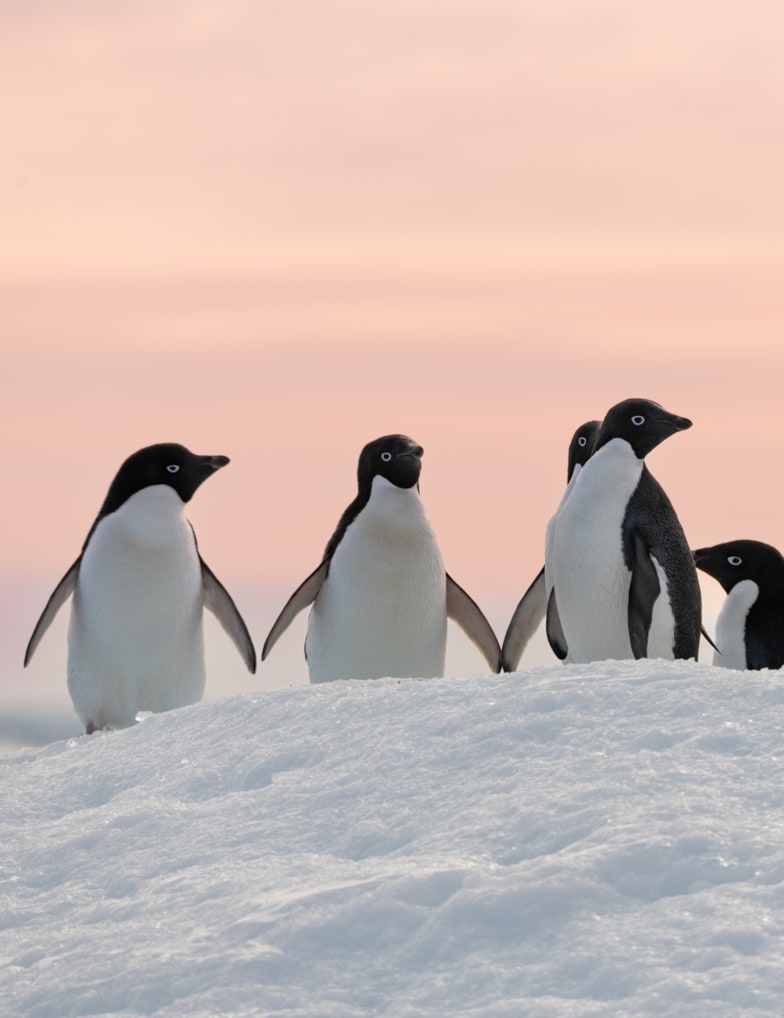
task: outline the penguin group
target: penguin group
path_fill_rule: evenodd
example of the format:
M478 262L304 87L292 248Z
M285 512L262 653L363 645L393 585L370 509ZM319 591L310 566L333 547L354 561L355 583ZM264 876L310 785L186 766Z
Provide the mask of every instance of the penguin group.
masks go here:
M566 489L544 532L544 564L515 609L501 645L480 607L447 571L420 495L423 448L404 434L387 435L365 444L359 456L356 495L342 514L316 568L296 587L269 631L260 654L263 662L298 613L309 607L305 654L311 683L350 679L441 677L444 673L448 618L456 622L476 646L491 672L516 670L531 637L543 621L551 651L566 664L629 658L696 659L703 627L698 568L716 579L728 593L717 622L714 663L732 668L781 668L784 664L784 558L775 548L757 541L741 540L691 551L673 504L647 467L646 456L666 439L692 425L651 400L634 398L615 404L602 418L578 426L569 445ZM26 666L60 608L72 598L68 635L67 683L74 707L86 733L130 726L141 711L164 711L200 701L205 689L203 609L214 613L252 674L258 659L250 633L233 599L203 559L184 508L204 481L230 462L225 455L195 455L180 444L160 443L136 451L120 466L76 560L54 590L34 628L23 659Z

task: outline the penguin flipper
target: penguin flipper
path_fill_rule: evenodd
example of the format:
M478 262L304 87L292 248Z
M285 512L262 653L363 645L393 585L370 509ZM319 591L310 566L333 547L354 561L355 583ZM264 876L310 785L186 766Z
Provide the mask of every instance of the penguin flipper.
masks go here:
M526 646L546 615L547 603L545 580L543 567L522 597L517 606L507 629L502 648L502 670L509 672L516 670Z
M34 629L26 649L24 660L24 666L26 667L46 631L62 606L75 589L81 560L81 554L57 585L50 597Z
M256 670L256 655L255 648L246 625L231 596L200 556L201 573L204 592L204 606L214 614L227 634L235 644L249 671L253 674Z
M648 638L652 617L654 604L661 591L660 581L653 561L640 534L635 532L632 543L633 553L633 562L628 605L628 628L631 647L635 659L647 657Z
M327 575L330 560L326 557L317 568L302 583L294 592L289 599L272 627L265 641L260 659L264 661L274 645L296 616L301 611L313 603Z
M567 657L568 649L559 614L554 587L548 600L546 619L546 632L549 644L555 655L562 661Z
M701 625L701 635L708 643L712 647L714 651L720 655L723 653L721 651L708 633L704 625Z
M447 616L458 624L483 655L494 673L500 672L501 667L501 648L497 638L488 621L474 600L446 573L446 606Z

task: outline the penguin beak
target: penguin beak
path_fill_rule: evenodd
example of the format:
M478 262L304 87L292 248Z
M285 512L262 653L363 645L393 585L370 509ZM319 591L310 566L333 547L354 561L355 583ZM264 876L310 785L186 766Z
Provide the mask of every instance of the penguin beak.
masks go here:
M206 455L199 458L199 464L198 469L201 476L201 483L230 462L229 457L221 455Z
M407 450L398 454L398 457L413 457L419 459L423 456L423 447L419 446L415 446Z
M712 576L714 575L715 563L714 557L709 548L703 548L701 549L693 550L692 554L696 568Z
M692 426L693 422L689 419L673 415L666 421L674 431L679 431L686 430Z

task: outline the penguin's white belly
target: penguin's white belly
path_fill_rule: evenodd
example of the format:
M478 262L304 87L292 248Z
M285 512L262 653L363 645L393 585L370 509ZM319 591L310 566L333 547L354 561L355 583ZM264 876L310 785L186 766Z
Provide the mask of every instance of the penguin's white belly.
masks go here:
M72 607L68 638L68 687L76 710L83 722L95 728L131 726L138 711L164 711L198 701L203 695L205 684L203 632L203 597L200 565L190 527L182 517L165 520L153 545L137 539L140 535L123 526L122 510L100 523L83 555Z
M545 551L544 574L546 596L548 600L553 587L552 568L553 548L556 525L561 512L571 493L583 466L577 464L574 468L558 507L546 526L545 537Z
M672 611L667 578L666 574L652 554L652 558L659 580L660 592L654 604L648 640L647 657L674 660L675 632L675 621Z
M728 594L717 618L716 629L716 642L719 652L714 652L713 665L734 669L743 670L747 668L745 641L745 629L748 612L759 596L759 587L753 580L744 580L737 583Z
M614 441L601 448L582 469L568 497L559 509L551 538L551 571L560 619L567 645L566 663L583 663L610 658L625 659L633 657L628 626L628 610L631 573L623 558L622 527L627 504L639 481L643 465L623 442ZM674 622L666 593L666 576L654 559L662 591L654 606L648 644L648 656L673 658Z
M306 638L310 680L315 683L347 678L430 677L443 676L446 644L446 579L443 561L415 490L385 489L381 483L385 508L396 506L395 512L376 511L372 501L347 530L333 556L328 575L311 610ZM379 500L375 490L371 500Z

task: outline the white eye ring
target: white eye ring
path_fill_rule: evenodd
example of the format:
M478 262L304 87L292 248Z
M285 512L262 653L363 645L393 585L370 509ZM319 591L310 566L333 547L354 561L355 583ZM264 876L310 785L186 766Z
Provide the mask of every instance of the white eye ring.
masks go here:
M381 460L386 463L391 461L392 457L391 453L387 451L381 453Z
M730 555L727 559L728 563L733 566L739 566L742 562L742 558L738 556L734 555Z
M636 426L640 426L645 423L645 417L641 415L636 415L631 418L631 422Z
M178 472L180 470L180 466L176 464L171 464L166 467L168 472L173 474Z
M580 436L577 441L579 446L584 448L587 444L587 440L584 436Z

